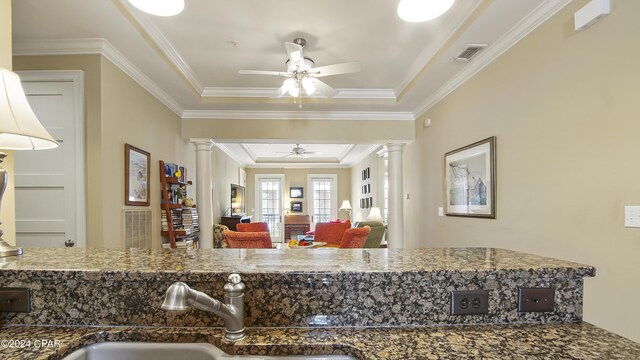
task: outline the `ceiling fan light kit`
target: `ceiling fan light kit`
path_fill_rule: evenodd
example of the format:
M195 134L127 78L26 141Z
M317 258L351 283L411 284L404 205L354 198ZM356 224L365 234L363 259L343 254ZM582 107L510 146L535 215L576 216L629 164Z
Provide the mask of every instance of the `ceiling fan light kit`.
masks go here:
M128 0L132 5L142 11L148 13L152 15L161 16L173 16L178 14L182 12L185 4L184 0Z
M310 58L304 56L303 48L306 44L306 40L302 38L297 38L292 42L285 42L285 48L289 59L285 63L287 70L286 72L255 70L240 70L239 74L260 75L273 75L286 77L283 83L274 95L274 97L281 97L287 94L294 98L294 103L298 103L301 109L301 99L303 91L308 96L315 94L319 94L328 97L332 97L338 94L337 90L317 78L321 77L360 72L361 70L360 65L354 62L315 67L315 62Z
M398 16L403 20L409 22L424 22L438 17L451 8L455 0L400 0L397 9Z

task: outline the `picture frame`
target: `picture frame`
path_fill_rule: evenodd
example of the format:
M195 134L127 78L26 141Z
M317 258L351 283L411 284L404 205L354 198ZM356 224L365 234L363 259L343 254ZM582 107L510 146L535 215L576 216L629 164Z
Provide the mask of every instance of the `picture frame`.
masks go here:
M180 172L180 176L178 179L179 182L182 183L186 183L186 178L187 180L186 173L186 168L183 166L178 166L178 168Z
M125 205L138 206L150 206L150 153L127 143L125 147Z
M304 196L303 187L290 187L290 198L304 198Z
M303 210L303 206L301 201L294 201L289 205L291 205L290 210L292 212L302 212Z
M445 211L447 216L457 216L496 219L496 137L494 136L446 153L444 158Z

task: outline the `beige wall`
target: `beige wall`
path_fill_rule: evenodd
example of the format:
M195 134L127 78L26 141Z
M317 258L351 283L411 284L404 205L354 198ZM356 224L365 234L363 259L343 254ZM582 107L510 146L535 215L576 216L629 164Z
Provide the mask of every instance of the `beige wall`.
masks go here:
M13 152L8 150L1 150L8 155L2 163L2 168L4 168L8 176L8 183L2 201L0 212L0 228L4 233L2 239L13 245L15 244L15 204ZM11 36L12 32L11 19L11 0L0 0L0 67L10 70L12 69L12 40Z
M414 139L414 123L410 121L379 121L345 120L338 121L326 120L322 121L318 120L223 120L201 119L183 119L182 133L185 138L210 138L220 141L233 142L239 139L250 140L268 140L272 142L282 141L289 143L293 138L300 142L341 143L354 143L358 144L383 143L390 141L410 141Z
M122 238L123 220L122 210L128 207L124 205L124 144L128 143L151 153L150 208L153 213L153 248L160 248L162 240L160 232L161 226L159 160L185 165L188 169L187 177L195 177L195 147L180 136L180 118L160 102L126 74L105 58L101 58L101 109L102 131L102 153L101 172L103 176L103 238L105 247L123 247L124 243ZM188 191L190 197L195 196L195 189L191 186Z
M628 229L623 227L623 205L640 205L640 168L638 160L639 120L640 106L638 101L640 78L636 60L640 55L640 22L636 21L640 10L639 1L618 1L616 10L587 31L573 32L573 13L587 2L583 0L572 3L425 114L433 120L431 127L424 129L420 118L416 122L416 141L406 147L404 159L405 192L411 195L405 206L406 244L411 247L456 246L491 246L525 251L595 265L598 276L585 282L584 320L640 342L640 314L619 305L640 298L639 277L640 229ZM497 220L437 217L437 207L443 206L443 153L493 135L497 136Z
M122 211L125 207L124 202L124 144L129 143L151 153L151 209L153 213L153 247L160 247L160 188L158 170L158 159L183 164L189 168L188 177L195 178L195 152L192 145L183 140L180 135L180 118L172 112L108 60L99 55L80 55L76 56L46 56L14 57L16 70L83 70L85 78L85 115L87 198L87 246L92 247L120 247L124 245L122 235ZM191 188L188 196L195 198L195 187Z
M239 164L232 159L221 150L214 146L212 150L212 176L214 200L213 209L213 215L214 223L218 223L220 218L231 205L231 184L238 184Z
M247 198L246 207L246 211L249 216L255 214L255 174L284 174L285 178L285 185L284 189L285 195L285 210L290 208L290 201L303 201L303 212L291 214L304 215L308 214L308 203L309 197L307 181L307 175L312 174L337 174L337 195L337 205L339 208L343 200L351 198L351 173L349 168L319 168L291 169L275 168L271 169L259 168L246 168L247 178L247 183L246 194ZM304 187L303 195L304 199L291 199L289 196L289 187ZM348 219L348 213L345 211L338 211L339 218Z
M366 208L360 209L360 199L366 197L373 197L374 206L380 207L382 212L382 198L379 194L379 186L380 180L379 171L379 158L376 152L374 152L362 160L351 168L351 204L353 208L352 215L353 220L357 221L366 219L369 213L370 209ZM362 194L362 186L365 184L371 184L371 193L367 194ZM370 175L370 179L363 181L362 178L362 171L369 168Z

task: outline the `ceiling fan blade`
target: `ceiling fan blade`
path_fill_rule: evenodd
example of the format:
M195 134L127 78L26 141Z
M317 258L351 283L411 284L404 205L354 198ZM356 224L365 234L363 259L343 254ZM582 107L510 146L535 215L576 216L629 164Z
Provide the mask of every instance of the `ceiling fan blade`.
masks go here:
M316 87L316 91L328 97L332 97L338 94L338 91L333 88L325 83L317 79L313 78L315 87Z
M267 75L286 76L290 76L290 74L286 72L269 71L253 70L239 70L238 72L239 74L260 75Z
M323 154L322 152L310 151L305 151L304 154L309 154L313 155L314 154L319 155Z
M288 154L281 157L282 158L289 157L294 155L296 155L292 153L288 153Z
M272 94L271 98L279 98L283 96L287 93L288 89L288 86L284 84L277 90L277 91Z
M316 77L332 76L335 75L343 74L360 72L361 68L360 64L356 62L351 62L347 63L343 63L324 66L314 68L309 71L309 75Z
M304 59L303 50L302 46L294 43L286 42L285 43L285 47L289 58L292 64L294 64L299 67L301 67L304 63Z

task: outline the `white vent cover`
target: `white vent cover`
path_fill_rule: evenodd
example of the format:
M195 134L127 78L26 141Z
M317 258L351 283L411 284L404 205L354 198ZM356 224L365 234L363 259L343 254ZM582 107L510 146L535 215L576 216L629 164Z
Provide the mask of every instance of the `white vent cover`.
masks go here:
M152 210L132 210L126 209L123 211L124 217L124 241L125 249L134 248L151 248L152 244Z
M473 57L488 46L488 44L469 44L467 47L457 54L457 56L451 61L454 62L463 62L465 63L470 61L472 57Z

